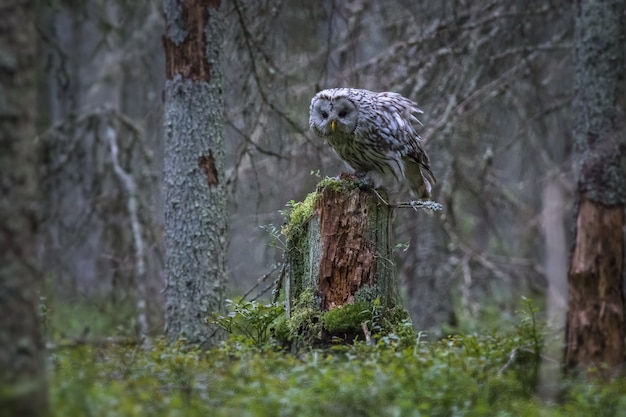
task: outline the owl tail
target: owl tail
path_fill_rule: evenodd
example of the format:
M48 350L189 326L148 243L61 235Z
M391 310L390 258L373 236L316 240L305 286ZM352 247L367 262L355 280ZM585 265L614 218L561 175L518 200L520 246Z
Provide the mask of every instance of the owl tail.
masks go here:
M411 189L417 194L420 199L430 199L432 187L436 182L433 174L430 169L428 160L417 160L414 158L404 158L405 166L405 176Z

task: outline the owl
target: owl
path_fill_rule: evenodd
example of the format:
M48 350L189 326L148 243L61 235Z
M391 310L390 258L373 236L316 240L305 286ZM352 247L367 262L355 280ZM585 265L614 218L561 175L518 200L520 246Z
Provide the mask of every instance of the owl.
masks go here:
M350 165L358 176L373 172L386 176L391 175L400 181L404 179L420 199L429 199L435 179L429 164L429 159L422 146L420 137L415 129L415 124L421 124L415 115L423 113L414 102L396 93L390 92L374 92L362 89L346 88L335 88L321 91L311 99L309 124L313 132L327 141L343 161Z

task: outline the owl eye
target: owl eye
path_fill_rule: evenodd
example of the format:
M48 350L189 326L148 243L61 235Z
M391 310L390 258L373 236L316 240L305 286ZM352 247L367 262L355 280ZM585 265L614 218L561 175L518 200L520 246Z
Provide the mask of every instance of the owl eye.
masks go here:
M341 110L338 114L339 117L342 118L346 116L347 115L347 111L345 110Z
M322 118L324 118L324 119L328 118L329 114L328 116L328 112L324 111L322 111L321 114Z

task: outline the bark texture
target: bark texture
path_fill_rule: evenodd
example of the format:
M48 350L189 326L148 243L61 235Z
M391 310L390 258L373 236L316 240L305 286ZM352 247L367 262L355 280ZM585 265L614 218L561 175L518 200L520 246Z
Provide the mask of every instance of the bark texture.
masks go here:
M575 247L570 264L569 279L570 285L566 363L568 367L605 363L612 366L618 365L623 361L624 351L624 303L622 291L623 255L624 246L623 237L624 213L622 206L610 207L595 203L583 196L579 209Z
M626 169L624 150L626 141L623 128L624 95L624 3L620 0L590 1L579 0L577 4L576 39L576 79L577 85L576 112L578 122L574 137L575 163L579 201L575 244L568 273L569 287L565 361L568 368L597 366L604 363L613 368L624 361L624 308L623 285L624 239L623 235Z
M184 338L189 342L209 346L214 330L205 322L210 314L221 310L223 306L225 265L226 201L224 173L222 79L219 66L222 38L222 18L218 2L165 0L164 5L167 29L164 44L166 53L165 120L165 190L166 194L165 223L167 287L166 294L166 332L170 340Z
M42 416L47 414L47 388L45 374L44 346L39 320L39 290L42 278L36 266L35 217L36 197L35 180L35 131L37 99L36 92L37 73L35 64L36 55L35 6L33 1L4 1L0 7L0 57L0 163L2 177L0 184L0 246L2 253L0 257L0 416Z
M311 290L315 297L317 306L321 312L352 303L358 298L370 301L378 297L384 306L393 307L399 304L391 241L392 209L381 202L374 192L347 187L343 188L332 185L318 187L310 216L288 240L288 255L289 273L287 279L287 310L290 314L298 297L304 290Z

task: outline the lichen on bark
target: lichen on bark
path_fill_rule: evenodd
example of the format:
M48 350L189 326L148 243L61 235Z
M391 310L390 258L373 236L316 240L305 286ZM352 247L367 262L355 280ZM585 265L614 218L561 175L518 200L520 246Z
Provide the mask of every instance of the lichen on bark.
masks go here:
M164 120L165 136L165 228L167 285L166 290L166 332L170 340L182 339L208 347L214 338L215 330L207 322L208 315L222 311L224 305L227 218L224 176L223 114L222 77L219 62L223 32L222 18L218 2L164 0L168 30L164 40L166 55L166 74Z

